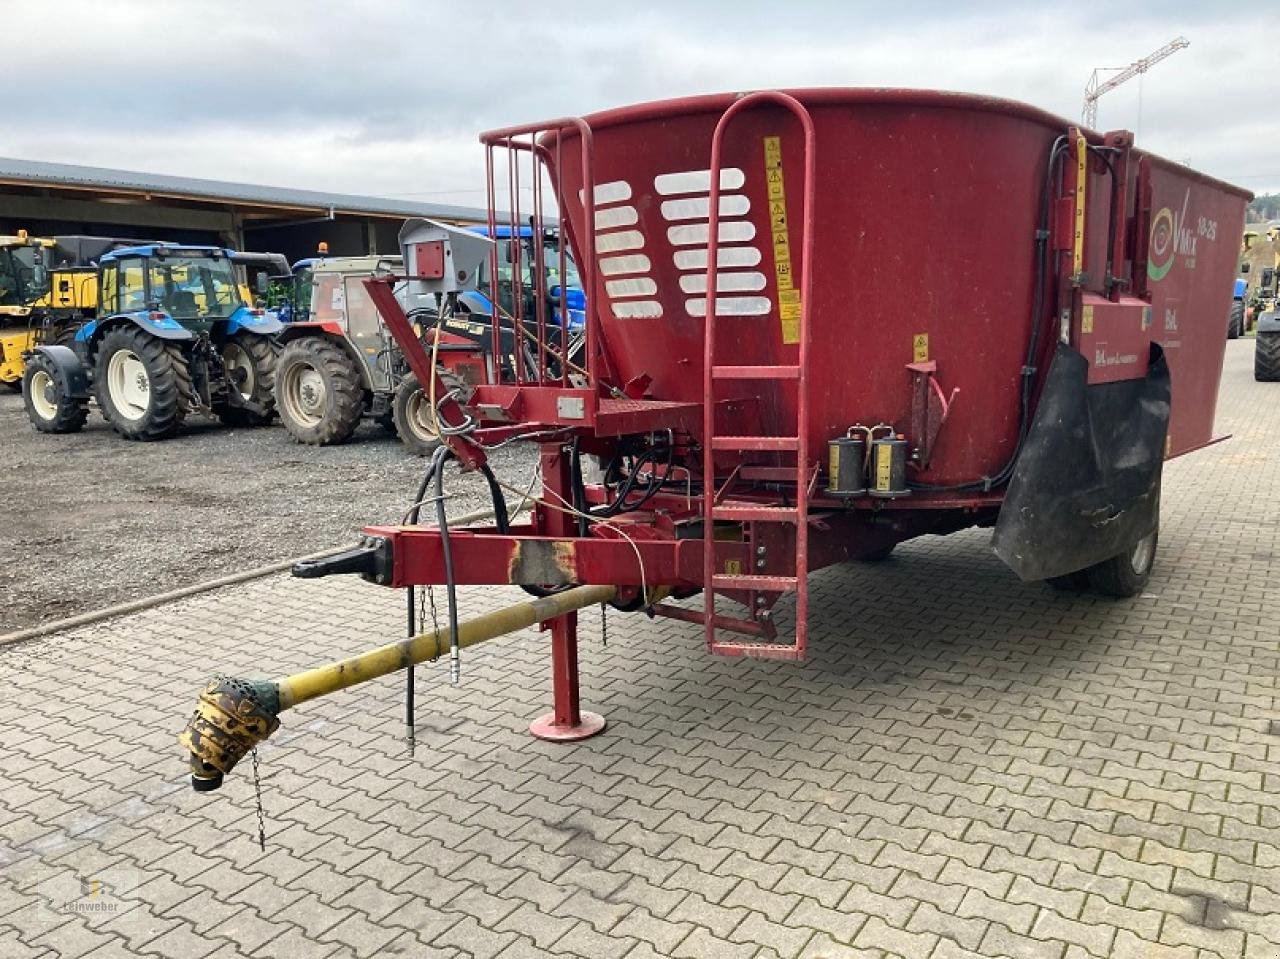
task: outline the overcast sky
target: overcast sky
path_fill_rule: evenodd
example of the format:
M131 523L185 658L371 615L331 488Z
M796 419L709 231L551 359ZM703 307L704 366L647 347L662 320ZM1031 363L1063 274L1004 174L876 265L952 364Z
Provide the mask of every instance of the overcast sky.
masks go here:
M1280 190L1280 21L1274 0L1129 2L862 3L734 0L618 3L375 0L348 2L60 0L59 4L0 0L7 93L0 129L0 155L297 187L477 205L484 201L479 130L690 93L792 86L907 86L987 93L1019 99L1076 121L1092 68L1125 65L1183 34L1192 45L1100 100L1098 128L1137 130L1139 145L1260 193Z

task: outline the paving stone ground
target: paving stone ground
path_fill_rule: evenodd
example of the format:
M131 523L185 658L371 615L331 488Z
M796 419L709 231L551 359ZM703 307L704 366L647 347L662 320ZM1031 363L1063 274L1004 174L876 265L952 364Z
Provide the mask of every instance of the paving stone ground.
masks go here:
M708 658L696 626L613 614L604 647L595 611L583 616L583 698L610 721L604 736L568 747L531 740L525 727L550 701L545 640L530 630L466 653L462 685L450 687L443 663L420 669L418 745L411 754L402 735L402 678L381 681L286 712L281 731L260 750L268 849L257 846L251 769L247 760L217 794L191 794L176 736L209 674L279 675L399 636L403 597L359 581L267 579L0 652L0 956L326 956L847 957L855 956L1170 959L1280 957L1280 711L1277 706L1280 642L1280 387L1251 381L1249 341L1230 342L1217 423L1235 439L1168 464L1158 567L1145 596L1116 603L1020 583L990 554L983 531L907 544L886 564L841 566L815 576L810 662L802 666ZM464 590L467 615L506 603L508 590Z

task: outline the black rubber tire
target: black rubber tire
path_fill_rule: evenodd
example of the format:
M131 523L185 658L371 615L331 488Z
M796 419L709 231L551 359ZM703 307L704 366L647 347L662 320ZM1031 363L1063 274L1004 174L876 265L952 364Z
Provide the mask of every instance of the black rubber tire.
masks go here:
M28 418L37 431L53 434L61 434L77 432L83 428L88 418L88 399L72 397L66 382L55 363L43 354L35 353L27 359L20 385ZM57 390L56 398L51 400L55 408L53 417L44 417L31 400L31 382L41 374L48 379L50 387Z
M75 323L71 324L59 324L52 327L52 343L70 348L74 348L75 339L82 323Z
M275 372L275 406L282 423L296 441L307 445L324 446L344 443L353 435L365 410L365 395L359 370L351 356L338 344L322 336L309 335L300 337L286 344L277 361ZM298 379L308 371L314 371L322 381L323 393L313 400L307 398L306 388Z
M1146 586L1153 568L1158 542L1158 529L1143 541L1150 538L1150 551L1144 554L1145 562L1139 569L1134 560L1139 543L1134 548L1087 569L1089 583L1094 591L1105 596L1120 598L1129 598L1140 594Z
M1229 315L1228 329L1227 334L1227 339L1236 339L1243 335L1245 331L1245 308L1243 302L1239 301L1233 301Z
M276 367L281 350L269 337L240 331L223 347L224 355L228 347L236 347L248 356L253 366L251 389L247 391L251 401L264 409L262 413L239 406L220 404L215 408L215 413L224 425L252 427L268 425L274 417L275 405L274 387ZM227 382L227 392L240 389L238 384Z
M870 553L857 556L855 559L860 562L881 562L888 559L895 550L897 543Z
M1057 591L1075 593L1081 593L1089 589L1090 585L1088 570L1081 570L1059 576L1049 577L1045 581L1048 585Z
M111 427L126 440L151 441L168 438L182 426L193 392L191 376L187 360L178 344L155 337L135 327L119 327L107 332L98 348L95 365L95 389L97 401ZM125 415L114 404L108 382L108 372L111 360L121 350L132 351L145 368L148 384L148 405L140 417L132 418Z
M410 373L401 382L397 389L393 404L393 415L396 433L402 443L412 453L423 456L433 453L440 445L440 440L437 436L425 434L424 427L415 426L410 411L410 404L416 397L424 399L415 374Z
M1275 382L1280 381L1280 332L1259 332L1256 336L1254 366L1254 379L1259 382Z

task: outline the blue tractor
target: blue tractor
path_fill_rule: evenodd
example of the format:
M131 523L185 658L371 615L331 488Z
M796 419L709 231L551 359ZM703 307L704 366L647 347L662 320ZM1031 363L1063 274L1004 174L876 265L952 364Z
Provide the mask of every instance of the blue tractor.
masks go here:
M564 272L561 276L561 239L557 230L544 229L539 237L530 225L515 228L505 224L492 231L484 226L471 228L472 232L497 240L498 270L495 278L487 257L477 273L475 289L458 294L460 314L444 322L449 332L473 339L487 350L491 348L491 324L496 308L503 348L503 379L513 377L514 332L512 320L518 289L525 331L523 339L526 363L533 363L536 350L535 324L538 313L535 291L540 287L547 291L545 310L548 347L559 353L563 329L568 332L568 348L564 353L572 364L581 366L586 327L586 298L572 254L566 244L564 251ZM534 283L534 271L540 265L546 275L545 285Z
M1245 334L1246 330L1246 310L1247 280L1242 277L1235 279L1232 302L1229 314L1227 339L1235 339Z
M275 409L272 391L278 348L274 336L284 326L275 314L253 306L249 292L240 284L233 252L215 247L150 244L109 251L98 260L98 308L96 317L79 328L72 346L40 345L28 356L22 391L28 415L37 430L50 433L71 433L85 426L91 390L106 420L127 440L155 440L174 435L190 411L210 412L229 425L259 425L269 422Z

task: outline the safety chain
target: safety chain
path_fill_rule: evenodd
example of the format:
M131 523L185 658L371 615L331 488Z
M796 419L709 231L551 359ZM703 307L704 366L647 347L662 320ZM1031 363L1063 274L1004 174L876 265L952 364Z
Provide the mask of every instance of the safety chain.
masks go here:
M265 853L265 816L262 798L262 793L260 777L258 751L256 747L251 751L253 778L255 795L259 845L261 850Z
M603 603L600 605L601 623L601 631L602 645L607 648L608 644L607 617L607 604Z
M425 591L430 607L430 615L433 629L438 637L440 630L439 619L432 586L428 584ZM419 618L419 622L423 622L425 610L420 605ZM436 655L432 657L431 661L434 662L438 657L439 645L438 640L435 646L437 651Z

